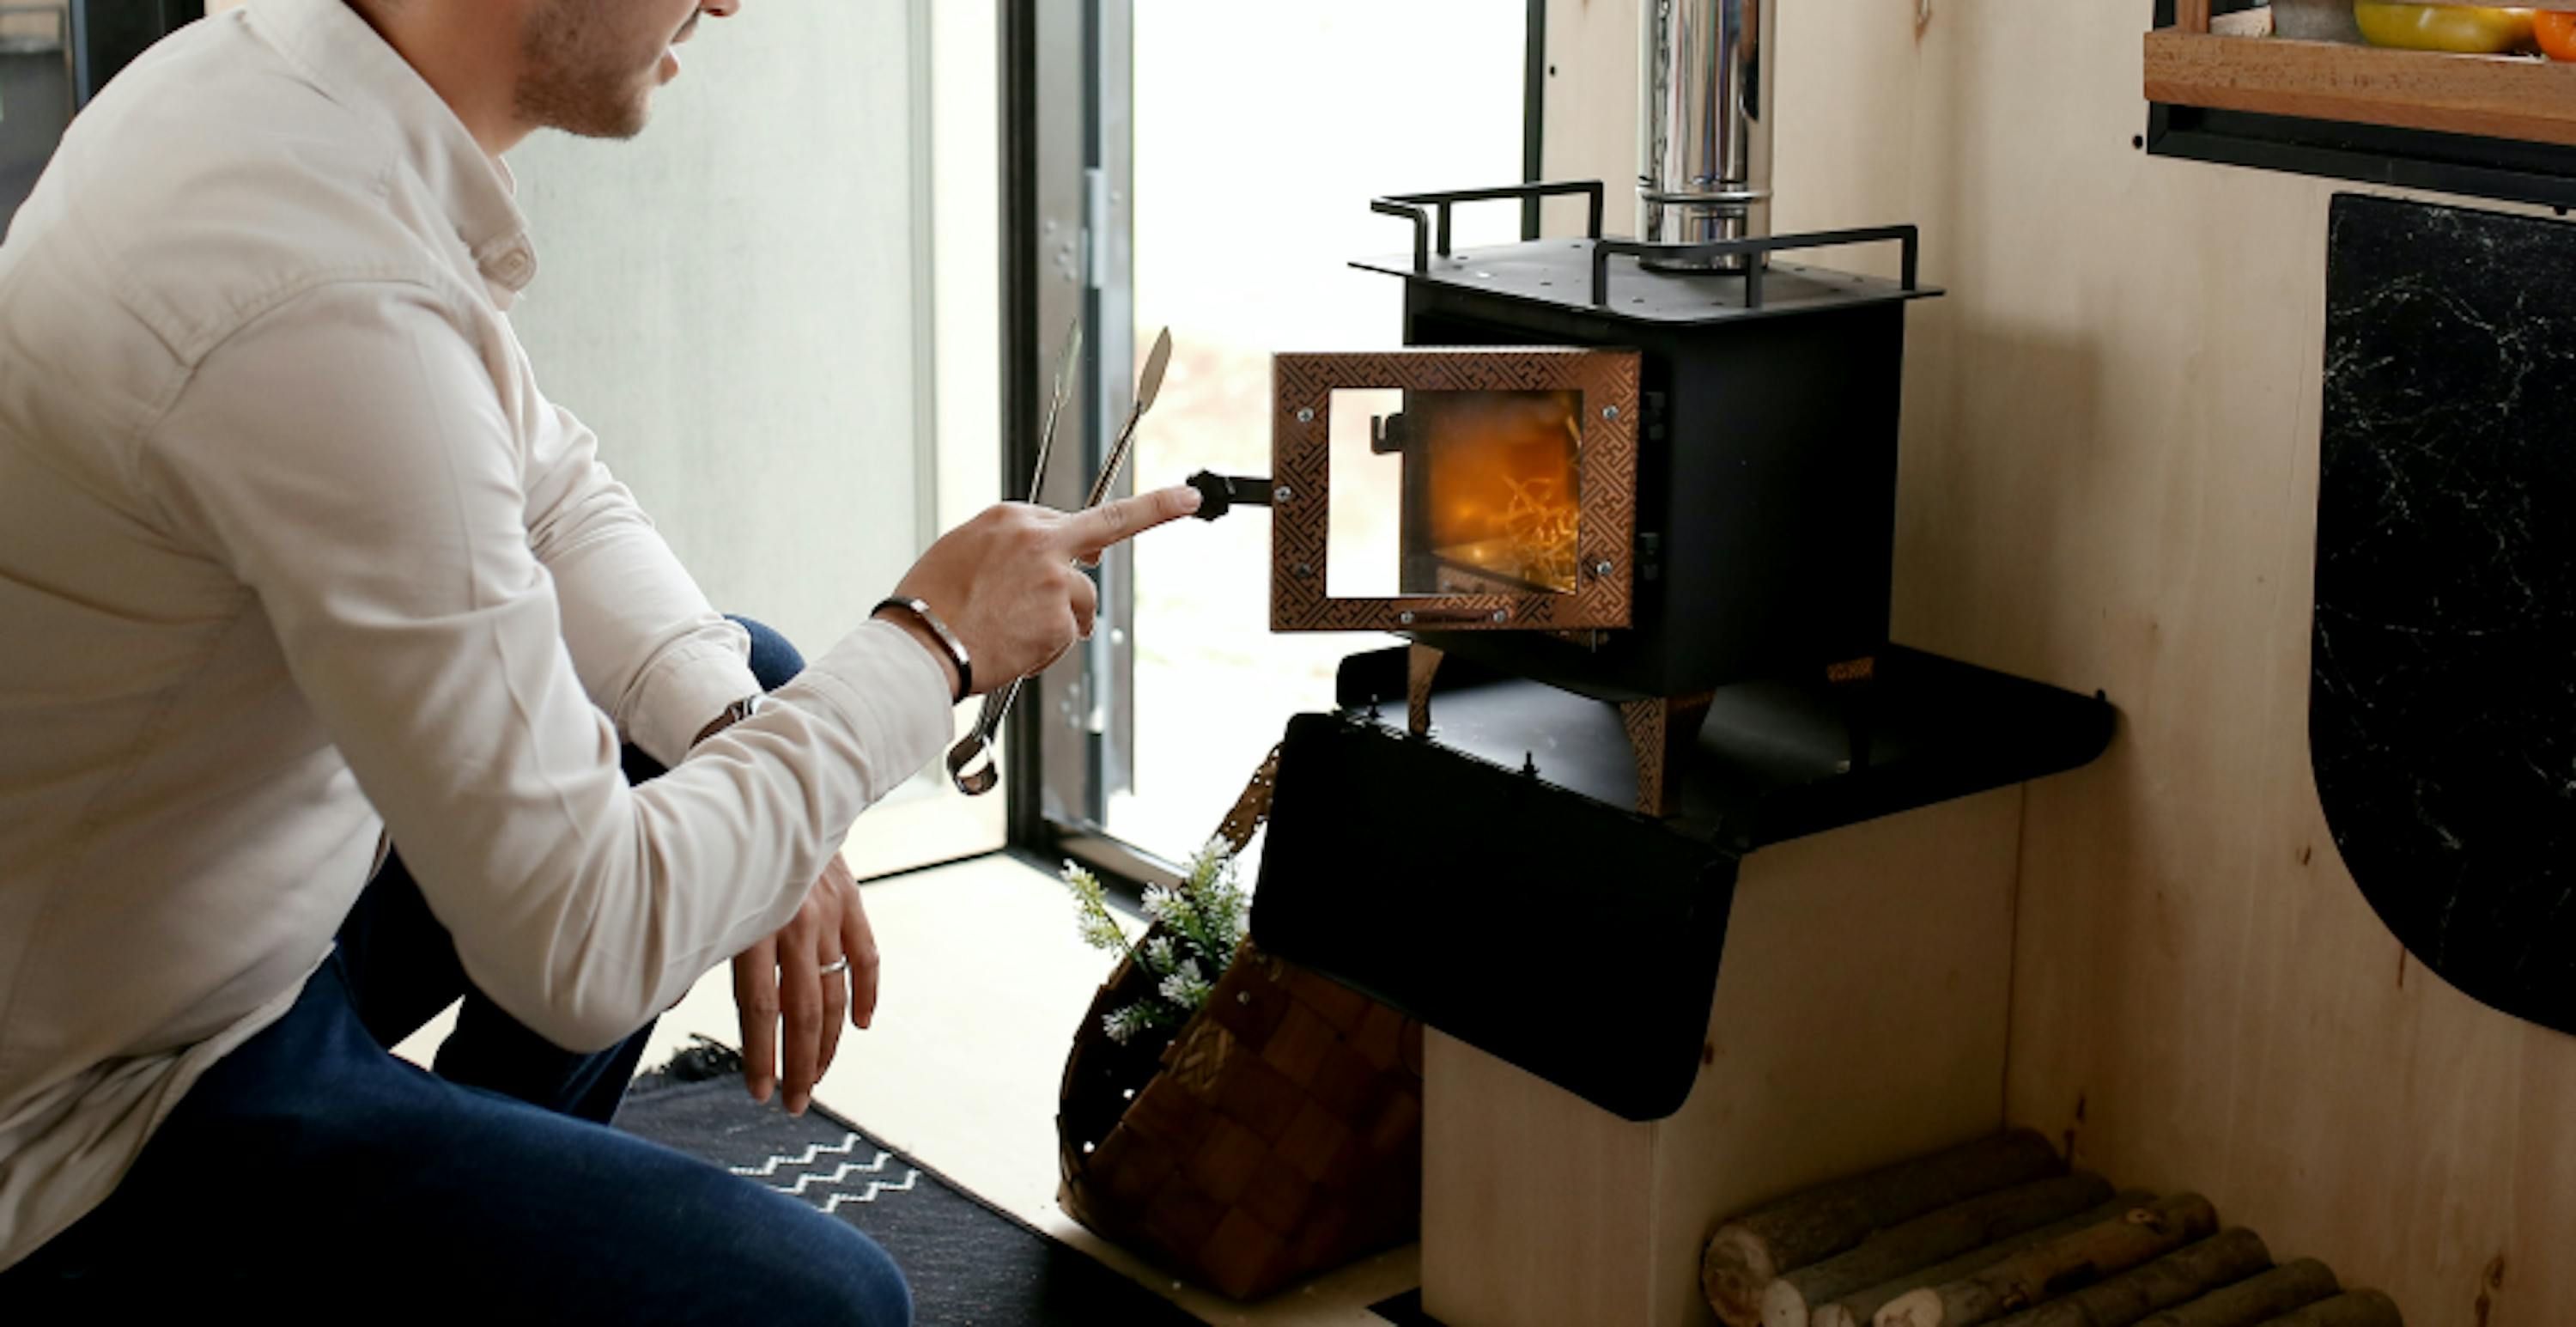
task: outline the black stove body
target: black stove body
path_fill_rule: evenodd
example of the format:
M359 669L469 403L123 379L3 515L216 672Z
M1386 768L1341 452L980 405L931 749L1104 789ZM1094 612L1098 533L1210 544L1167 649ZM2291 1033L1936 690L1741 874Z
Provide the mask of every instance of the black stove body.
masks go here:
M1771 237L1694 246L1649 245L1599 237L1601 185L1586 182L1382 198L1373 207L1415 222L1413 254L1355 264L1405 280L1403 339L1408 347L1615 347L1639 352L1641 414L1637 436L1632 617L1625 629L1590 631L1462 630L1408 633L1443 653L1608 700L1686 696L1758 676L1863 676L1887 642L1906 303L1940 293L1915 281L1917 238L1912 227ZM1592 198L1591 236L1451 252L1449 209L1463 202L1581 192ZM1777 261L1779 252L1878 242L1901 244L1903 276L1892 281ZM1742 271L1657 271L1646 262L1718 257L1742 262Z

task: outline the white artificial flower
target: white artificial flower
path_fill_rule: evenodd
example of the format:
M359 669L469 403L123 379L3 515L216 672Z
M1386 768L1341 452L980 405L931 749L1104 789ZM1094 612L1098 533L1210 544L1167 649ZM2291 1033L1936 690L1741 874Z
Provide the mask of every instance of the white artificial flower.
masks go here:
M1186 1010L1195 1010L1203 1004L1211 990L1195 958L1185 960L1160 983L1159 992L1164 999Z

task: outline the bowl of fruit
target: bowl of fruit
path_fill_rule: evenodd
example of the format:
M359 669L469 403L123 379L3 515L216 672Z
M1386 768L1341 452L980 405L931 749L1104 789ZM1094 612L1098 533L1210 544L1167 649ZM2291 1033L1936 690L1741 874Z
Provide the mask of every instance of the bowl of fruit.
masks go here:
M2380 0L2354 0L2353 15L2363 39L2376 46L2466 54L2500 55L2543 51L2556 58L2576 61L2576 11L2545 11L2532 8L2413 3L2387 3Z

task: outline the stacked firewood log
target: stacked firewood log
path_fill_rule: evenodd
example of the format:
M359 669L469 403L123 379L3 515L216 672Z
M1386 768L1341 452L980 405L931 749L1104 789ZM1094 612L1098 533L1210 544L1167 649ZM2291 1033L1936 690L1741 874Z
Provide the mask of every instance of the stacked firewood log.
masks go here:
M2269 1250L2251 1230L2223 1227L2209 1201L2198 1195L2119 1191L2095 1174L2068 1173L2044 1138L2022 1130L1822 1186L1727 1222L1714 1234L1702 1263L1702 1287L1728 1327L2352 1327L2403 1327L2395 1303L2377 1290L2343 1291L2330 1269L2310 1259L2274 1266Z

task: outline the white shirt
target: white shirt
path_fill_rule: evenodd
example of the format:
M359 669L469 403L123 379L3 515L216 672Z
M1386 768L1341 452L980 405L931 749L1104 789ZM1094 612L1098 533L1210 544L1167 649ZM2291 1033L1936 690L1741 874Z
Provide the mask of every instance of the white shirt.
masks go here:
M768 709L679 759L693 734L754 685L741 633L717 615L595 453L593 436L541 395L505 315L536 262L507 180L432 90L340 0L258 0L185 29L141 57L78 118L0 249L0 1267L16 1262L104 1198L194 1078L289 1007L367 880L380 827L389 831L477 986L530 1027L574 1049L609 1045L676 1000L699 975L785 923L860 810L929 760L950 731L940 664L898 626L869 623L820 656ZM677 768L634 790L618 770L621 735Z

